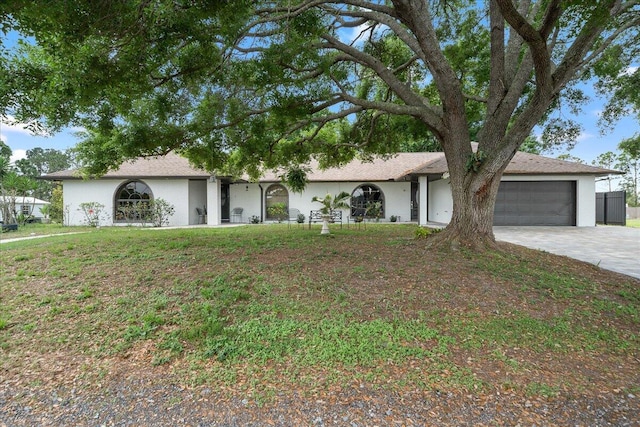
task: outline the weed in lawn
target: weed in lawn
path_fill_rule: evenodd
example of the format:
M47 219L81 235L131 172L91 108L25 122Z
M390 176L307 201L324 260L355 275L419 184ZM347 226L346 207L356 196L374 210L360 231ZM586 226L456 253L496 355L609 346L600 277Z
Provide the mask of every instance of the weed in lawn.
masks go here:
M54 302L54 297L51 295L47 295L43 297L38 304L39 307L46 306L44 305L49 305Z
M144 339L149 337L154 328L151 328L146 325L130 325L125 332L123 337L126 343L129 343L135 340ZM129 348L128 346L122 348Z
M78 300L84 300L93 297L93 291L87 286L83 286L81 290L81 292L77 297Z
M159 355L155 354L151 362L152 366L158 366L170 363L172 361L172 357Z
M640 289L635 289L633 290L622 290L618 292L619 297L620 296L631 303L638 304L640 304Z
M184 351L184 347L176 333L171 333L165 336L164 336L162 341L158 345L159 350L166 350L170 352L173 356L180 354Z
M592 303L595 310L599 312L614 314L614 316L631 319L635 323L640 323L640 304L622 304L611 300L595 299Z
M532 382L527 385L526 390L527 395L534 397L541 396L547 398L557 397L560 388L557 386L553 386L542 383L536 382Z
M163 310L166 309L169 303L169 299L165 294L161 293L154 293L151 298L153 306L153 308L157 311Z
M520 363L515 359L509 357L500 349L493 349L492 356L494 359L503 363L514 371L518 371L520 368Z
M220 315L220 309L208 301L199 303L187 305L182 307L183 317L183 321L178 324L179 328L180 337L189 341L200 342L210 337L216 337L223 333L225 324L223 319Z

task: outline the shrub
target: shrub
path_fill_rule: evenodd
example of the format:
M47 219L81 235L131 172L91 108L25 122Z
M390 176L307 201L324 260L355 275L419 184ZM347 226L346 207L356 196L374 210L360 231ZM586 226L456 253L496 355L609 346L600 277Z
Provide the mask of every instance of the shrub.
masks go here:
M164 199L160 198L155 199L150 201L148 205L149 213L149 220L153 225L155 227L161 227L169 224L169 218L174 215L175 211L175 207Z
M425 227L419 227L416 229L415 236L417 239L426 238L430 235L438 233L442 231L442 229L431 228Z
M279 222L285 221L288 217L288 211L287 207L285 203L279 202L281 203L275 203L268 208L267 211L269 218L275 219Z
M103 218L104 205L96 202L86 202L80 204L78 210L84 214L85 218L85 222L88 226L95 227L99 227L100 223Z
M370 218L374 218L377 223L382 216L382 203L379 201L374 201L376 202L371 202L367 205L366 210L365 216Z
M64 213L65 209L63 205L63 190L61 185L56 185L52 191L50 210L49 214L52 222L63 223L64 219Z
M302 224L304 223L305 219L305 215L301 213L297 215L297 220L296 218L297 223Z

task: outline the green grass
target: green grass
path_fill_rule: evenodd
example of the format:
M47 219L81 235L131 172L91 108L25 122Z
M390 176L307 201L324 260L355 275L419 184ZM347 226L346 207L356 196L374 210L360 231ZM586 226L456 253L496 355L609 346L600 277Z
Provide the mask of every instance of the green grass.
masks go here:
M502 363L515 374L509 384L527 394L556 395L557 385L528 379L538 356L558 361L543 368L563 370L564 361L579 355L618 364L640 349L638 333L640 301L636 282L593 276L604 273L567 260L550 270L547 266L553 255L537 252L471 254L424 251L424 239L415 239L415 226L371 224L366 230L337 229L332 240L319 235L319 229L289 228L281 225L215 229L147 230L128 228L105 228L88 233L2 244L0 248L0 343L2 370L18 374L26 354L78 353L98 361L133 354L142 346L152 349L148 365L171 365L184 382L238 384L268 388L268 384L312 387L361 381L384 387L455 388L474 390L501 386L487 375L493 363ZM534 358L522 360L506 354L506 349L517 349ZM587 381L579 377L563 381Z
M95 230L94 228L88 227L66 227L60 224L50 224L32 223L30 224L20 225L17 231L6 231L4 232L0 231L0 241L5 240L19 238L65 233L70 233L85 232Z
M626 221L626 225L627 227L640 228L640 218L638 219L627 219Z

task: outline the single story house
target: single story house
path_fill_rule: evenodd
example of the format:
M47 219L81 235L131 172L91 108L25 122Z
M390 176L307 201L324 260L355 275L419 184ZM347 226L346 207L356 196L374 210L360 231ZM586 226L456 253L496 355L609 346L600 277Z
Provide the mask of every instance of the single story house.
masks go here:
M355 160L343 167L321 170L312 161L308 185L302 193L293 193L281 181L276 173L267 173L258 182L228 177L213 176L204 171L193 168L187 160L175 154L151 158L142 158L129 162L97 179L83 180L73 170L50 173L42 178L62 182L65 209L68 213L67 224L80 225L85 221L79 207L81 203L94 202L105 205L102 225L129 224L133 221L126 208L149 199L162 198L175 206L175 213L170 219L169 226L179 226L206 223L214 226L225 222L273 221L269 207L276 203L283 203L291 210L298 210L308 218L310 211L319 209L320 205L311 201L313 197L345 191L351 195L351 211L344 211L344 217L357 215L371 202L381 202L380 220L387 221L394 215L400 222L412 221L423 225L429 222L448 223L452 214L452 200L446 160L443 153L399 153L389 158L366 162ZM495 225L543 225L594 226L596 217L595 178L617 172L592 166L518 152L504 172L495 208Z
M51 204L51 203L34 197L20 196L11 197L5 196L0 196L0 205L9 204L15 208L16 215L24 214L26 216L31 216L42 220L45 216L40 209ZM3 216L2 209L0 209L0 221L3 221Z

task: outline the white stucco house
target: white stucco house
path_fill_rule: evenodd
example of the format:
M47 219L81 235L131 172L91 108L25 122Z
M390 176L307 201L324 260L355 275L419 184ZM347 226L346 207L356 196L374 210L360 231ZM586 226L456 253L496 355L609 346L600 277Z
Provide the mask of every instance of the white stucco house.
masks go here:
M64 202L68 215L67 224L82 225L84 218L78 207L81 203L96 202L105 206L103 225L131 224L124 207L149 199L162 198L175 206L175 212L168 225L177 226L203 223L218 225L227 222L249 222L253 216L262 221L272 221L267 208L275 203L284 203L292 210L297 209L308 218L310 211L319 209L319 204L311 201L313 197L345 191L352 195L351 209L344 212L345 220L359 214L368 203L379 201L382 207L381 221L388 221L393 215L401 222L413 221L425 226L428 222L448 223L452 214L452 201L446 161L443 153L399 153L393 157L366 162L355 160L341 168L321 170L312 162L307 188L301 193L291 192L275 173L266 174L257 182L228 177L212 176L205 171L194 169L187 160L175 154L152 158L142 158L125 164L98 179L83 180L73 170L50 173L42 178L62 182ZM594 226L596 214L595 201L595 178L617 172L596 167L518 152L504 173L495 208L495 225L549 225Z
M12 198L5 196L0 196L0 205L5 204L9 205L15 209L16 215L23 214L27 216L31 216L35 218L41 219L45 218L40 209L51 204L48 202L34 197L20 196L12 197ZM3 221L3 216L2 209L0 209L0 221Z

